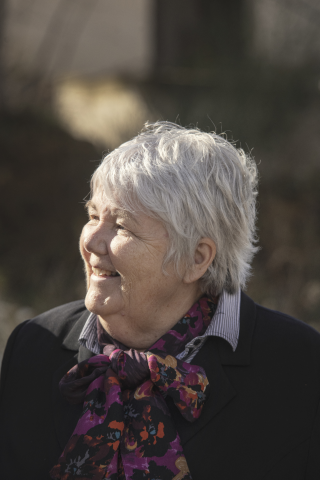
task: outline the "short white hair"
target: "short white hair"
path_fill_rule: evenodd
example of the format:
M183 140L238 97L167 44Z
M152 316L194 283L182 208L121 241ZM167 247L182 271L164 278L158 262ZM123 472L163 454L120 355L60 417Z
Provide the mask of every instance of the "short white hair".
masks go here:
M241 149L237 149L222 135L203 132L196 128L185 128L170 122L158 122L151 124L147 124L140 134L105 156L92 177L92 193L102 188L109 201L132 213L141 211L162 221L169 234L169 247L164 259L163 269L170 262L174 262L177 273L181 264L192 264L196 248L201 238L208 237L213 240L216 246L216 257L200 281L202 291L212 295L217 295L224 289L230 293L236 292L240 286L244 288L250 272L250 265L253 255L257 251L255 231L257 185L257 169L254 160Z

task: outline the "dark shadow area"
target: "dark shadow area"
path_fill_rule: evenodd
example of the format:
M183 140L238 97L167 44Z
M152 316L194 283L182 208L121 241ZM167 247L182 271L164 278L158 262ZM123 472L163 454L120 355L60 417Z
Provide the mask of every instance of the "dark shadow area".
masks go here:
M78 240L82 227L86 220L84 208L85 198L90 191L89 180L101 156L90 144L74 140L50 119L31 112L25 112L19 115L6 115L1 119L0 130L0 147L1 153L0 180L1 184L0 193L0 256L1 292L8 300L33 307L37 312L53 307L59 304L82 298L84 294L84 276L78 248Z

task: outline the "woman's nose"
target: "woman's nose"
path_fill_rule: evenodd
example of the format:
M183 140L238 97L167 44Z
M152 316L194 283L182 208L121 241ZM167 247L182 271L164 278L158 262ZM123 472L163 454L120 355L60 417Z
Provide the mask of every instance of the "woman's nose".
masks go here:
M106 232L104 232L104 229L98 226L93 229L85 226L82 233L80 242L82 241L83 246L86 251L93 254L100 255L108 255L108 248L107 243Z

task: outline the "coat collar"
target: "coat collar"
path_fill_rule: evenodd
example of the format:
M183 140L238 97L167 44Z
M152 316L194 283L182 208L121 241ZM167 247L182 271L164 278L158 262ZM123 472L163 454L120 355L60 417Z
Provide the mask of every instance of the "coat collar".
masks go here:
M82 330L90 314L90 313L86 308L84 312L81 316L75 323L65 338L62 343L62 348L73 351L78 352L79 350L79 344L78 340Z

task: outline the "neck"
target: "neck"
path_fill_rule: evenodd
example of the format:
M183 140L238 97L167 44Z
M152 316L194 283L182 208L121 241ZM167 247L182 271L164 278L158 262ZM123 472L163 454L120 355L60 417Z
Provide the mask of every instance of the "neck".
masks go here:
M150 307L145 313L142 306L136 318L130 312L119 315L115 318L109 318L116 316L104 317L98 316L100 322L105 331L116 340L127 346L141 352L146 351L150 347L176 324L188 311L197 300L203 295L199 288L194 288L193 291L188 290L188 295L173 296L172 300L160 306Z

